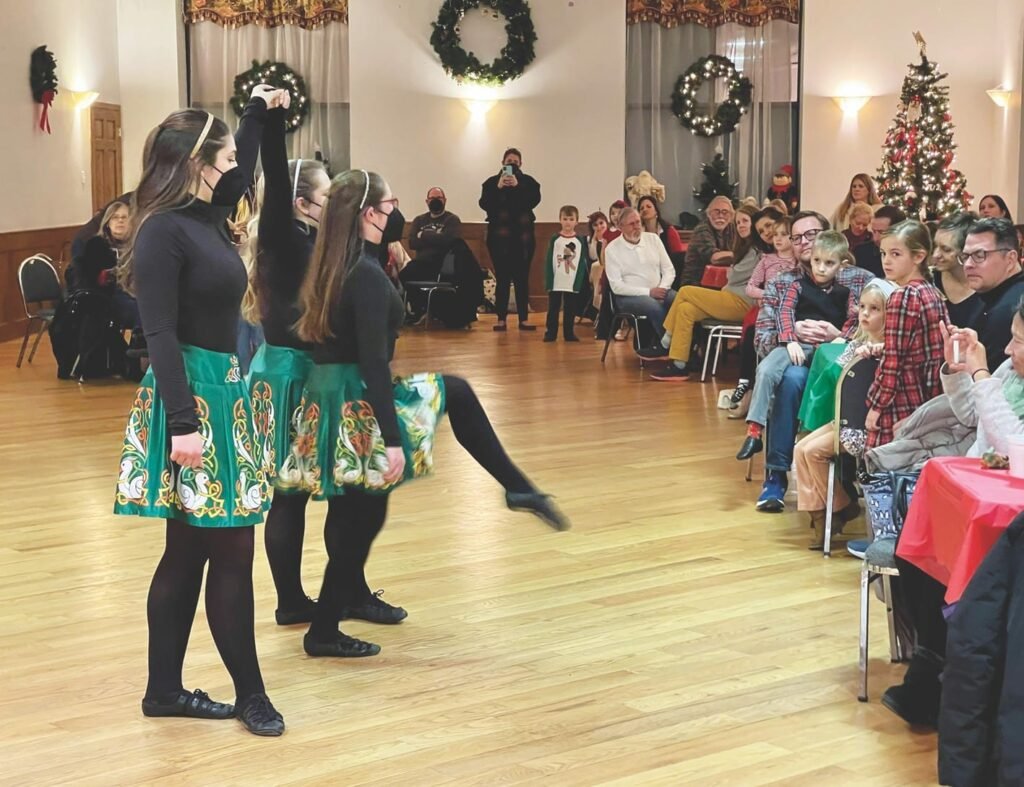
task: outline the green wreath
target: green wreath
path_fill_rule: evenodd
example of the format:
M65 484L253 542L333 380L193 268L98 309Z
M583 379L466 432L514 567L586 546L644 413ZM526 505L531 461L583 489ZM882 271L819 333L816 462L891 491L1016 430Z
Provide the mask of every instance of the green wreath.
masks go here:
M286 133L293 133L303 124L309 112L310 103L304 79L285 64L280 62L266 61L261 63L253 59L252 68L237 75L234 80L234 94L230 102L233 110L240 117L250 99L252 89L258 84L267 84L277 88L287 89L291 95L290 107L286 112Z
M525 0L444 0L436 22L432 23L433 31L430 41L446 72L459 83L466 82L482 85L499 86L519 77L535 57L534 43L537 39L528 4ZM473 52L467 52L462 46L459 24L467 11L475 9L482 5L491 9L495 16L505 16L507 42L496 59L491 64L482 64Z
M677 79L672 94L672 112L693 134L704 137L711 137L728 133L734 130L740 119L750 105L753 91L753 86L749 79L739 73L731 59L718 55L709 55L698 60ZM698 112L696 97L699 89L707 79L726 79L728 94L725 100L717 106L713 115L702 114Z

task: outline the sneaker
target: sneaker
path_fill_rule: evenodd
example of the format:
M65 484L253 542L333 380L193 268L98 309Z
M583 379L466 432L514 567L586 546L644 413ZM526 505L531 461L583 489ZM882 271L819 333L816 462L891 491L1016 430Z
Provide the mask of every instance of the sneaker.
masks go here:
M269 737L281 736L286 729L282 715L274 708L266 694L254 694L241 703L238 708L237 717L246 729L255 735Z
M669 358L667 349L660 344L653 347L643 348L637 352L638 356L646 360L666 360Z
M787 483L784 474L771 470L763 486L761 494L756 504L756 509L763 512L776 513L784 511L785 507L784 499L787 487Z
M381 599L384 590L378 590L361 604L344 608L340 617L344 619L359 619L378 624L398 624L408 616L407 611L400 607L389 604Z
M857 558L862 560L865 558L865 554L870 542L865 539L863 540L852 540L847 543L847 549L848 553Z
M649 376L652 380L666 382L681 382L688 381L690 377L690 372L686 369L681 369L673 363L669 365L664 369L653 373Z

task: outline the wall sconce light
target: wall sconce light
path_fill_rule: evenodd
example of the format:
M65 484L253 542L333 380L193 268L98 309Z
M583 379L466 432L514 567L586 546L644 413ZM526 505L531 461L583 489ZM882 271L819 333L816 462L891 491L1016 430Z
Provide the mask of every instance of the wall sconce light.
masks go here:
M494 99L465 99L463 102L466 107L474 118L483 118L492 109L496 102Z
M91 106L99 98L99 93L95 91L71 91L70 94L72 98L76 111L81 111Z
M986 93L995 104L1001 108L1007 108L1009 105L1013 94L1012 91L999 88L994 88L996 89L987 90Z
M871 96L837 96L832 98L841 109L844 115L856 115L859 111L870 100Z

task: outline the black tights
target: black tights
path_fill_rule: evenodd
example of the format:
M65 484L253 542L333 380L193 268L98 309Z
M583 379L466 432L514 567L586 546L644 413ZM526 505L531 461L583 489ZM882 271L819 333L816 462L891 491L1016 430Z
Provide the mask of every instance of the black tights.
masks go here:
M739 379L745 379L753 383L756 374L757 358L754 342L755 329L754 326L750 326L744 331L740 344L740 358Z
M145 696L152 699L168 698L183 689L182 668L202 584L204 568L209 564L206 582L206 613L216 646L233 681L238 702L264 690L254 640L254 611L252 573L254 534L253 527L219 528L198 528L170 518L167 522L165 550L153 577L147 603L149 638L149 679Z
M265 546L278 598L277 608L282 611L299 609L307 602L301 579L301 566L305 524L305 509L310 496L306 493L286 494L275 492L265 525Z

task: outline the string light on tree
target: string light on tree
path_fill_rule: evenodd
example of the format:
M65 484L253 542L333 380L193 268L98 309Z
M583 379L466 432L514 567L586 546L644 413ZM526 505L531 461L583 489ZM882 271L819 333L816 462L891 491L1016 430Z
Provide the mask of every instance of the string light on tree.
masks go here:
M953 140L954 127L949 111L948 86L943 84L948 75L938 71L937 64L927 59L925 40L916 32L921 62L910 66L910 71L903 84L897 115L886 134L883 159L878 172L879 195L884 203L899 206L909 216L927 220L938 219L970 208L972 196L968 193L965 175L954 167L956 145Z

